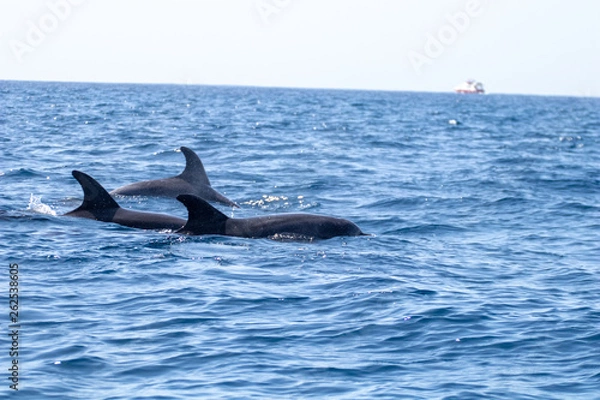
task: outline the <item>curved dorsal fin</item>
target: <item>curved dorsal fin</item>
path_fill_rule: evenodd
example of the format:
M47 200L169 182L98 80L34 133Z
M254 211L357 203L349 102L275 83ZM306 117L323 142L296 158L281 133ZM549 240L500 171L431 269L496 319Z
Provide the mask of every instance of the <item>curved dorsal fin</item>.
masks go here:
M202 163L200 159L195 152L190 149L186 147L182 146L180 149L184 155L186 159L186 166L184 170L178 177L188 182L193 183L197 183L204 184L210 186L209 180Z
M93 210L106 209L121 208L117 203L103 187L94 179L90 176L82 172L73 169L72 173L73 177L79 182L84 192L84 197L82 205L76 210Z
M188 211L188 220L184 227L179 230L180 233L205 234L225 234L225 224L229 218L204 200L196 196L186 194L177 196L177 200L184 204Z

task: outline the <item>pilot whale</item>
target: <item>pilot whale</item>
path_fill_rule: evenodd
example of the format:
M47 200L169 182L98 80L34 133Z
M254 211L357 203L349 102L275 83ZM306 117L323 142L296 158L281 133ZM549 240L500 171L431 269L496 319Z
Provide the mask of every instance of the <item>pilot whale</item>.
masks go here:
M230 200L212 188L210 182L200 159L191 149L182 146L180 149L186 159L186 165L184 171L180 174L173 177L139 182L120 187L110 192L111 195L130 196L148 196L176 198L179 194L191 194L202 198L208 201L216 202L235 207L239 207L236 203Z
M214 234L250 238L284 238L309 240L316 239L327 239L338 236L354 236L365 235L358 226L348 220L326 216L310 214L284 214L238 219L228 217L199 197L191 195L180 195L176 198L185 205L188 211L188 221L177 233L196 235Z
M74 170L72 173L73 177L79 182L84 192L84 198L81 206L63 215L68 216L91 219L106 222L112 222L129 227L145 229L166 230L177 230L185 226L186 220L176 217L167 215L129 210L121 208L118 204L102 186L94 179L88 175L82 172Z

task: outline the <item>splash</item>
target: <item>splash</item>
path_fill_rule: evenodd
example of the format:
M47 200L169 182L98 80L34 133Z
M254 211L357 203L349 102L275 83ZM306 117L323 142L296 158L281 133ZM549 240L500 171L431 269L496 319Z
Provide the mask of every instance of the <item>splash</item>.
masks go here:
M251 200L244 203L244 204L248 204L252 206L263 206L267 203L275 202L280 201L284 201L286 205L290 203L287 203L288 197L284 196L262 195L262 199L256 200Z
M41 202L41 196L34 196L32 193L30 196L29 204L27 209L32 211L36 213L48 215L56 216L56 212L49 206Z

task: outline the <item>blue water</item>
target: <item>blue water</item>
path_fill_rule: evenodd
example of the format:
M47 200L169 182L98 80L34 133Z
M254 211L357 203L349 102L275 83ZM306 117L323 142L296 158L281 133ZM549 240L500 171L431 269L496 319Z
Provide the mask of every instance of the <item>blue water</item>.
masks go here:
M331 399L600 399L600 99L495 95L477 96L446 94L154 85L120 85L0 82L0 222L2 331L9 331L8 263L19 264L19 396L34 399L326 398ZM74 168L90 174L108 189L137 181L175 175L183 169L182 144L193 149L201 156L213 187L242 206L237 210L219 206L229 216L243 217L285 212L309 212L347 218L373 236L336 238L311 243L223 237L184 237L171 233L138 230L107 223L60 216L79 205L83 192L70 174ZM122 207L187 216L184 207L173 199L119 198ZM9 336L0 341L0 397L9 395Z

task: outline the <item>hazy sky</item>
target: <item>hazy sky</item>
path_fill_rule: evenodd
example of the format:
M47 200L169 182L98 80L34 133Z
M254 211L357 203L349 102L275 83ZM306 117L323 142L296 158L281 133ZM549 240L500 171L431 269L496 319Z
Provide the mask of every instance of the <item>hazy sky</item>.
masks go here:
M600 96L600 30L598 26L600 2L591 0L503 0L180 0L0 0L0 79L78 81L176 83L428 91L451 91L454 86L468 78L480 79L490 93L513 93Z

